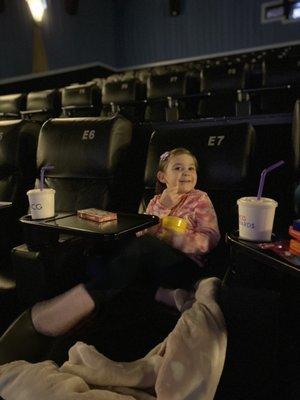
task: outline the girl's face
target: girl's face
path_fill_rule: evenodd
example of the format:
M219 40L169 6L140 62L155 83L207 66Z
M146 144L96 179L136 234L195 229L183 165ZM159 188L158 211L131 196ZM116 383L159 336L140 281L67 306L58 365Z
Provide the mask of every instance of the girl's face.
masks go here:
M181 155L172 156L169 161L165 170L166 171L159 171L157 175L159 181L166 184L167 188L178 187L178 193L181 194L187 193L193 189L194 189L197 181L197 176L196 167L193 159L190 155L186 154L179 154Z

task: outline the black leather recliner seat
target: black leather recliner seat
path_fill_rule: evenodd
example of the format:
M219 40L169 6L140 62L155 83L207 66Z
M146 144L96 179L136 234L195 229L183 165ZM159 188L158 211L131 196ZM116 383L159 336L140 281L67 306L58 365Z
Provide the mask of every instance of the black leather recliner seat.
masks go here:
M12 94L4 95L0 96L0 118L5 120L10 119L15 119L20 117L20 112L21 110L25 110L26 106L26 95L22 93L18 93L16 94Z
M200 118L214 117L235 116L237 112L238 95L237 91L245 88L245 78L248 65L241 62L236 64L228 65L228 63L224 64L204 67L201 71L200 76L200 92L208 95L199 100L198 114Z
M38 169L47 164L53 165L54 169L47 172L45 179L45 187L55 189L55 208L57 213L62 212L74 213L79 209L91 207L116 211L129 211L127 199L136 183L134 175L130 172L133 164L131 159L128 155L132 138L133 127L131 122L121 116L117 116L110 118L60 118L49 120L42 127L39 138L37 154L37 165ZM19 246L13 250L13 261L16 273L16 280L19 297L25 303L30 304L66 289L66 285L72 286L77 279L82 279L81 272L79 267L84 245L80 246L78 240L72 239L65 241L55 235L48 237L44 235L39 231L35 234L27 231L27 245ZM39 186L38 178L35 187Z
M252 193L250 175L251 164L255 141L255 133L253 127L248 124L238 124L214 122L205 124L198 122L165 123L155 126L155 131L152 136L149 146L144 179L144 195L140 210L142 211L153 196L155 191L156 173L159 156L166 151L178 147L184 147L190 150L197 158L199 165L197 188L207 192L213 202L218 218L220 228L223 239L219 249L220 268L224 269L226 265L224 256L225 246L224 239L225 233L237 228L238 224L236 199ZM222 275L225 271L218 272Z
M188 119L196 118L197 114L197 110L198 98L192 96L199 93L199 78L195 73L189 72L180 72L182 71L159 75L152 75L147 78L147 106L145 116L145 120L154 122L169 121Z
M102 91L102 102L103 106L101 115L106 116L110 116L119 113L132 121L140 122L144 120L146 91L145 85L137 79L127 79L129 80L107 81L103 84Z
M28 93L27 97L27 101L26 110L21 112L21 114L24 119L28 119L36 121L43 122L50 118L54 118L59 116L61 112L61 93L56 89L51 89L42 91Z
M266 59L264 63L263 86L264 90L261 94L261 111L266 114L283 113L292 113L295 102L300 95L300 74L299 61L298 57L287 57L279 59L279 58L272 57Z
M74 84L66 87L62 89L62 117L81 117L96 116L100 116L101 108L102 107L101 100L101 90L95 82L88 82L84 84Z
M36 176L36 150L38 137L40 128L39 124L27 121L13 119L9 120L0 120L0 201L12 202L12 207L0 211L0 274L4 269L11 275L11 270L10 251L12 247L22 242L22 234L18 219L27 212L28 204L26 193L34 184ZM0 278L0 288L2 286ZM3 287L8 287L5 283ZM13 287L13 281L11 281Z
M62 212L74 211L84 207L93 207L119 209L124 205L124 198L122 198L122 187L120 187L120 176L124 172L123 168L126 162L126 153L130 146L132 135L132 124L120 116L109 118L87 118L53 119L49 121L42 127L38 144L37 157L37 165L38 169L47 164L53 165L54 169L48 172L45 181L46 186L56 190L56 212Z

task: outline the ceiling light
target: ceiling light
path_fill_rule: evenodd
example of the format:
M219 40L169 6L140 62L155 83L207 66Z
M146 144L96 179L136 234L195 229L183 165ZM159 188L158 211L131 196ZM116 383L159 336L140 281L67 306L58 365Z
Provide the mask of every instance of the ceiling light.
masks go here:
M42 19L43 19L44 13L47 8L47 5L46 0L26 0L27 3L29 7L33 18L36 23L41 23Z

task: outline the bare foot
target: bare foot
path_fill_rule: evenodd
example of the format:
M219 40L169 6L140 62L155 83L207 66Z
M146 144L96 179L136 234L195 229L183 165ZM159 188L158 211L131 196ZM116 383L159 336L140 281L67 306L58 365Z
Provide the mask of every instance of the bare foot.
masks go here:
M68 291L52 299L36 303L32 308L31 313L33 325L38 332L48 336L54 336L52 337L63 335L76 325L84 318L91 314L95 307L95 303L83 285L81 284L76 286Z

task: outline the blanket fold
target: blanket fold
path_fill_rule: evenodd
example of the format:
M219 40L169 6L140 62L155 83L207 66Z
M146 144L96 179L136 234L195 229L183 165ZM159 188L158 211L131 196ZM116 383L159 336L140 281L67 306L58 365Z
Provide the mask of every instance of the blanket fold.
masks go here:
M116 362L109 359L99 352L92 346L78 341L69 351L69 360L59 368L55 363L49 361L33 364L22 361L17 361L0 366L0 395L6 400L83 400L87 399L94 400L209 400L213 399L220 379L224 364L227 344L227 335L223 315L216 301L216 294L220 287L221 281L217 278L210 278L200 281L197 287L193 301L190 296L186 296L189 308L180 303L180 308L184 310L174 329L165 340L149 352L144 358L131 362Z

